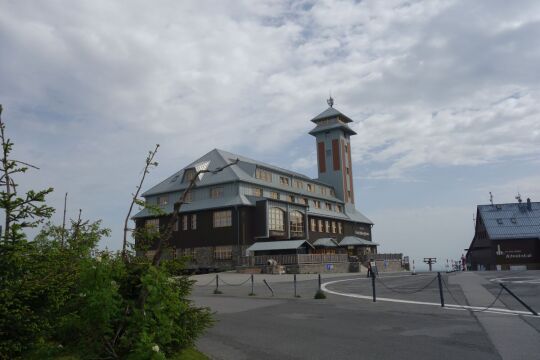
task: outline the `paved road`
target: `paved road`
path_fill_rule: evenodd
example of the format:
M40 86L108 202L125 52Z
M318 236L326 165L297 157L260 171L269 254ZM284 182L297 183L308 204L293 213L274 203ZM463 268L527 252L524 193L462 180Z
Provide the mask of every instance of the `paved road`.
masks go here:
M312 300L318 285L316 276L298 275L297 293L302 297L293 298L292 276L255 276L254 297L247 296L251 291L250 280L240 286L230 286L220 282L221 295L212 295L215 285L201 286L211 280L211 276L199 277L199 285L194 289L193 298L197 304L209 306L216 311L218 322L198 343L199 348L214 359L388 359L403 358L426 359L513 359L524 352L510 351L522 342L521 348L528 352L526 359L534 359L540 351L530 353L540 341L539 333L529 323L539 320L516 316L441 309L440 306L428 306L412 303L402 303L378 302L330 294L326 300ZM377 292L380 297L406 298L410 302L438 302L439 298L437 282L429 283L435 274L421 274L414 276L399 274L391 274L380 278L386 287L378 283ZM445 275L444 279L455 300L450 298L446 301L472 305L485 305L485 301L495 298L490 288L493 284L488 275L494 273L482 273L469 278L467 286L455 281L461 274ZM361 275L344 274L336 276L323 276L323 282L353 279L328 285L328 289L345 293L370 294L370 281ZM513 332L529 335L513 344L497 340L498 333ZM231 284L240 284L250 277L242 274L220 274L223 280ZM478 286L486 290L478 304L470 303L474 299L466 295ZM486 324L490 322L493 329L504 327L504 331L486 331ZM263 282L264 277L275 292L274 298ZM505 307L502 298L496 306ZM423 287L423 292L410 293Z

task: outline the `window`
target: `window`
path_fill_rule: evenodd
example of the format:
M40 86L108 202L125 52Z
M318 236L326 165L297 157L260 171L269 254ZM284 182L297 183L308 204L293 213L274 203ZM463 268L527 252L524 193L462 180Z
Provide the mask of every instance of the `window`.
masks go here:
M283 185L289 186L289 178L284 176L280 176L280 184Z
M299 180L294 180L294 185L296 188L303 189L303 182Z
M330 194L331 196L335 196L335 190L334 189L330 189Z
M321 194L323 195L327 195L327 188L321 186Z
M272 180L272 176L271 172L268 171L261 168L257 168L256 170L255 177L258 179L265 180L263 181L271 182Z
M346 167L346 174L349 175L350 173L349 167Z
M263 195L263 189L261 188L253 188L252 190L252 194L253 196L262 197Z
M293 202L294 204L295 200L295 197L292 195L288 195L288 200L289 202Z
M145 227L154 231L159 232L159 219L149 219L145 221Z
M197 228L197 214L192 214L191 217L191 228L192 230L196 230Z
M502 225L503 224L503 220L500 218L498 218L497 221L498 224Z
M299 203L305 205L309 204L308 203L308 199L306 198L299 198Z
M314 209L315 208L320 209L321 207L321 202L318 200L313 200Z
M214 249L214 259L219 260L228 260L232 259L232 246L216 246Z
M332 233L336 234L335 233L337 232L336 223L335 221L332 221Z
M338 233L341 234L343 233L343 229L342 224L340 221L338 224Z
M330 231L330 222L327 220L325 220L325 232L329 233Z
M314 232L316 231L316 220L312 218L311 220L310 218L310 223L311 231Z
M183 215L182 218L182 230L188 230L188 217L187 215Z
M193 259L195 257L195 253L194 248L184 248L183 251L183 256L185 256Z
M332 211L332 204L327 202L326 201L325 206L326 210Z
M166 195L162 195L164 196L158 196L157 201L158 205L167 205L168 203L168 196Z
M292 211L290 214L290 227L291 235L294 236L299 236L303 235L304 231L304 218L302 214L298 211Z
M224 227L228 227L232 225L232 214L231 210L228 210L224 211L217 211L213 213L213 227L215 228Z
M223 197L223 188L221 187L216 187L211 189L210 190L210 197L214 199Z
M189 182L195 178L196 173L195 169L188 169L186 170L185 170L183 182Z
M347 192L349 200L351 197L351 191L350 190L348 191Z
M318 232L322 232L324 231L323 228L323 222L320 218L318 221Z
M173 231L177 232L179 228L179 222L178 218L175 218L173 226Z
M511 222L514 224L516 224L517 221L516 218L511 218Z
M307 184L307 189L309 192L313 192L314 190L314 186L311 184Z
M284 211L279 208L275 207L273 207L269 209L269 230L276 231L284 231Z
M275 192L271 192L270 195L271 198L274 199L279 200L280 198L279 193Z
M340 213L342 213L342 206L340 205L336 205L336 211Z
M192 202L192 191L190 191L186 194L185 201L187 203Z

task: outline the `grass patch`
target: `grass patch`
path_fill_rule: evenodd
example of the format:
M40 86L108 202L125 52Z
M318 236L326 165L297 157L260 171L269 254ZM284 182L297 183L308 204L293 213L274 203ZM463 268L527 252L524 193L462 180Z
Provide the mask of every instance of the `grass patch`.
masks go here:
M315 299L326 299L326 295L325 294L322 290L318 290L315 295L314 298Z

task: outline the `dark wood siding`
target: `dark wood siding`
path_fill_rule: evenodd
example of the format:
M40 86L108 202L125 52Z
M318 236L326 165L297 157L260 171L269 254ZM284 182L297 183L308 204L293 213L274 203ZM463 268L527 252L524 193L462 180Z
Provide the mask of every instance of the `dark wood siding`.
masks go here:
M324 173L326 170L325 151L325 146L324 142L319 142L317 145L318 164L320 173Z
M333 141L332 139L332 144L333 164L333 170L340 170L340 165L339 146L339 141L338 139L334 139Z

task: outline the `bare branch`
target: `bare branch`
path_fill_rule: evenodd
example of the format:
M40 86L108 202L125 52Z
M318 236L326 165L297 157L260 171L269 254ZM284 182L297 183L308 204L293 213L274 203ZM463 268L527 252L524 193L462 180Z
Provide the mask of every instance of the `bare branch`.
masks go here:
M127 252L127 234L129 230L128 225L131 214L134 206L138 198L139 194L144 182L146 176L149 172L148 169L152 166L157 166L157 162L152 161L154 158L160 145L156 144L154 151L149 151L146 161L142 176L136 192L133 196L130 205L129 210L125 219L124 225L124 229L122 251L122 256L125 261L129 260L128 259Z

